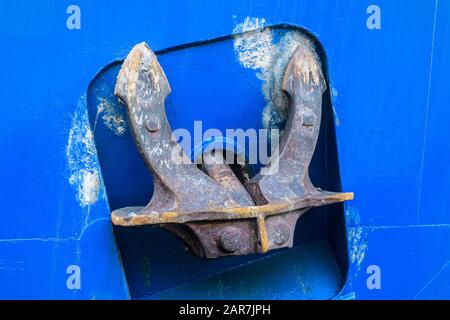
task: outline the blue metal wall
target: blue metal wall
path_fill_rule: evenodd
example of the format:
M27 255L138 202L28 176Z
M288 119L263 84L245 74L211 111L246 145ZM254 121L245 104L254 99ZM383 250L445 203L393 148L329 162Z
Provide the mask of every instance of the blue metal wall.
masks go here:
M198 297L253 298L350 298L450 298L450 264L449 163L448 122L450 99L446 86L450 81L449 1L387 1L216 1L42 1L21 0L0 2L0 78L3 112L0 122L0 194L2 223L0 227L0 298L194 298ZM113 172L123 177L141 172L142 167L135 168L108 160L107 135L94 130L93 106L97 107L115 77L112 62L122 60L134 44L145 41L156 51L229 35L248 18L272 26L283 24L305 28L322 44L326 56L338 159L328 166L339 165L340 176L334 178L343 190L355 192L355 200L344 205L345 225L338 211L305 215L305 224L314 225L317 232L300 240L295 249L263 257L206 262L188 258L179 244L157 229L113 230L109 218L110 208L134 201L143 201L144 196L107 181ZM211 90L200 96L198 86L219 87L221 95L225 95L231 72L216 61L225 61L233 71L239 67L231 39L208 47L161 54L161 62L173 87L173 97L168 113L174 125L184 126L197 113L212 126L224 127L241 122L255 122L265 104L256 70L241 67L236 76L244 82L231 88L230 97L218 98L210 108L205 108L217 94ZM66 26L67 6L77 4L81 10L81 30L69 30ZM381 8L381 30L368 30L366 9L373 3ZM81 270L81 290L69 290L66 285L69 265L79 265ZM366 284L370 264L381 268L381 290L369 290ZM119 134L122 144L110 143L110 150L133 152L132 144ZM210 66L225 74L209 83ZM135 188L147 191L151 182L143 178ZM237 108L243 101L249 102L248 113ZM161 250L155 241L167 241L168 250ZM188 74L196 71L195 82L189 79ZM176 95L174 86L184 94Z

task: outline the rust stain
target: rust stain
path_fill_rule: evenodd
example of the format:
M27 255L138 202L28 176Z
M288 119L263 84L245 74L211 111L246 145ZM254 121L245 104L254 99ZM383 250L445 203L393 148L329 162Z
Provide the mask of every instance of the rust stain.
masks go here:
M257 221L258 228L259 234L260 248L260 252L262 253L266 253L269 249L269 242L266 225L265 221L264 216L258 216Z
M126 226L152 224L175 223L184 223L194 221L225 219L229 220L240 219L247 219L270 216L310 207L319 206L325 204L343 202L349 200L353 200L354 194L350 192L348 193L330 194L317 202L310 198L297 199L297 201L278 203L274 203L258 206L254 206L231 208L210 208L203 211L195 212L163 212L165 213L152 212L144 213L146 212L126 214L120 209L112 212L112 219L114 225Z

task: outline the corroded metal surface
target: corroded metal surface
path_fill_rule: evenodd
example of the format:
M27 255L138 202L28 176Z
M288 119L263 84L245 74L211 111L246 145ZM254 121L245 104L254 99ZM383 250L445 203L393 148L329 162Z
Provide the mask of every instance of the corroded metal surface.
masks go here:
M198 256L209 258L231 255L240 255L258 252L263 253L273 249L291 247L297 219L310 208L353 199L353 193L338 193L323 191L313 186L308 175L308 169L319 134L322 104L322 95L327 87L316 51L307 43L298 45L285 71L282 87L290 99L290 114L281 139L278 156L270 160L276 161L279 169L275 174L259 174L242 184L231 169L217 152L203 154L205 162L201 170L188 159L174 138L165 114L164 101L170 90L168 81L154 54L145 43L141 43L133 48L123 64L117 79L115 93L125 106L136 145L152 174L154 182L154 194L147 207L129 207L112 211L112 223L123 226L160 225L176 235ZM183 161L174 161L174 155L178 155L177 159Z

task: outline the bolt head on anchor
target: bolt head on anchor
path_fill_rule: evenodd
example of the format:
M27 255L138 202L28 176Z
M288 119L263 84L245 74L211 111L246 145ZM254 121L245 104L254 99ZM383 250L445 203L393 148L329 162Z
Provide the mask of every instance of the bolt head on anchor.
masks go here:
M290 236L290 227L284 222L280 222L276 224L273 230L273 239L275 243L275 244L280 246L284 244L289 240Z
M244 243L244 238L239 229L232 227L227 227L221 234L219 239L221 247L226 251L231 253L239 251L242 247Z

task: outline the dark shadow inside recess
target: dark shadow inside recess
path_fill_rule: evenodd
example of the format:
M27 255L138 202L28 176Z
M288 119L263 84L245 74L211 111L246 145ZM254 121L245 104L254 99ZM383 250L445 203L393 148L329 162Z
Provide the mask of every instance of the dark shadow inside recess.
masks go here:
M288 268L284 274L280 272L278 282L287 276L302 279L301 284L309 284L308 291L299 285L293 288L293 298L330 298L339 292L345 281L348 265L345 223L343 206L339 204L310 210L298 220L293 249L283 249L266 254L223 258L215 260L203 260L191 255L175 237L158 227L135 227L131 228L115 227L115 232L132 297L137 298L180 297L180 291L184 298L202 297L200 293L193 294L192 283L210 283L211 289L217 293L221 292L223 298L233 298L233 288L241 278L233 274L251 268L262 268L273 263L280 268ZM183 128L193 132L194 121L202 120L203 131L209 128L217 128L224 132L228 128L262 128L262 112L266 104L261 88L262 84L254 70L243 68L236 59L232 35L162 50L156 53L173 90L166 100L166 113L173 129ZM147 205L152 195L152 179L135 146L129 130L124 110L113 94L115 81L121 65L120 61L106 66L90 84L87 95L89 118L93 130L103 178L111 210L127 206ZM329 87L324 95L321 130L310 169L311 179L315 186L330 191L341 191L335 128ZM319 43L307 31L292 26L280 25L271 27L275 40L290 32L306 33L313 41L322 60L324 74L328 77L325 52ZM267 290L277 297L277 287L264 287L262 278L262 284L248 280L248 295L239 295L243 298L264 298ZM274 277L270 269L257 272L259 277ZM228 275L219 279L228 290L218 288L215 279L223 274ZM317 272L308 271L307 265L328 265L323 268L316 267ZM254 173L258 168L250 166L249 171ZM287 259L288 263L281 263Z

